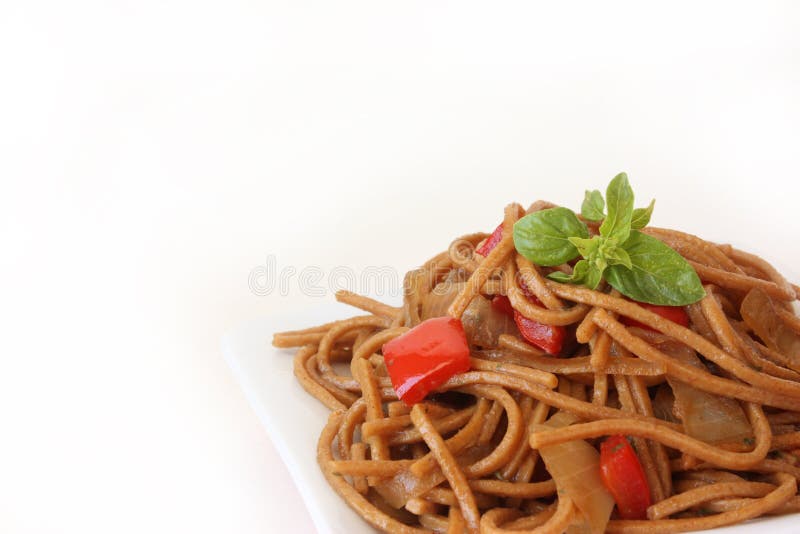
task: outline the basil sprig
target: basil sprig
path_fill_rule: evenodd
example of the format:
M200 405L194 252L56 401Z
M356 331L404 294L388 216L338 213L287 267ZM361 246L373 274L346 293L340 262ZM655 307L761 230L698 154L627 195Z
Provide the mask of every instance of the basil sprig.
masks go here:
M516 223L514 227L514 241L517 249L526 251L523 255L529 258L535 257L537 264L544 266L556 266L571 260L578 255L579 251L574 243L570 241L570 237L589 238L587 226L571 210L561 207L556 207L551 209L543 210L527 216ZM527 220L526 224L520 224L523 220Z
M571 276L557 270L547 276L557 282L579 284L595 289L603 278L621 293L637 301L660 305L680 306L696 302L706 294L695 271L682 256L661 241L639 231L649 223L654 207L654 200L645 208L634 209L634 195L625 173L620 173L610 182L604 199L600 191L586 191L581 211L582 218L600 223L599 234L590 238L587 226L570 209L558 207L540 211L525 216L514 225L514 240L517 251L535 264L546 266L556 266L582 257L574 266Z

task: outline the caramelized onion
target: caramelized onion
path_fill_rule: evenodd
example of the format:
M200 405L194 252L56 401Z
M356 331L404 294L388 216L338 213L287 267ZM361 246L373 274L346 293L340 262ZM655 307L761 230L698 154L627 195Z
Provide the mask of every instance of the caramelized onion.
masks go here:
M740 312L745 322L768 347L787 355L793 361L800 364L800 336L788 326L776 311L774 302L762 289L754 288L748 292L741 305Z
M471 302L461 318L468 339L471 345L489 349L498 347L498 340L500 335L506 334L519 335L516 325L512 317L496 309L487 298L478 295Z
M679 422L675 415L674 411L675 397L671 388L671 387L666 384L662 384L657 390L654 398L652 404L654 416L660 419L670 422L677 423Z
M471 302L463 314L461 319L470 345L488 349L497 348L499 336L503 334L520 335L512 317L492 307L491 301L482 295L477 295ZM421 316L423 320L446 315L450 305L464 287L465 282L455 282L447 280L438 284L422 303Z
M740 404L734 399L715 395L669 377L666 377L675 397L673 413L682 423L687 434L695 438L713 444L732 441L740 441L752 436L752 428ZM699 368L706 368L694 350L681 343L670 340L657 345L658 349L676 359Z
M541 448L539 451L548 471L556 483L559 495L569 496L580 511L585 522L583 528L577 530L600 534L604 532L615 504L614 499L603 484L600 472L600 455L594 447L584 440L576 440ZM576 417L565 412L557 412L543 425L534 425L535 430L568 426L576 421Z
M466 284L465 282L458 282L450 280L445 280L435 286L431 292L424 298L421 308L421 318L424 320L435 317L441 317L447 315L447 311L450 305Z

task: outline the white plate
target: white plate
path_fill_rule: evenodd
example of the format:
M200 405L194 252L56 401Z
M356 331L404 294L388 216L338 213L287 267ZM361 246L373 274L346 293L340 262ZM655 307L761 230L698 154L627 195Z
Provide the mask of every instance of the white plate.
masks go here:
M353 309L340 304L321 301L320 308L299 316L285 316L264 317L246 324L225 336L222 341L223 353L252 406L288 468L320 534L371 534L376 532L350 509L328 484L318 467L316 456L317 441L329 413L328 409L304 391L293 375L293 350L275 349L271 344L273 332L297 329L353 315Z
M303 390L293 376L292 365L293 350L274 349L271 345L272 334L278 331L301 328L357 314L354 309L337 303L321 302L320 306L300 316L269 316L253 321L226 335L222 342L223 353L245 393L287 466L306 504L320 534L367 534L375 531L347 506L327 483L318 467L316 460L316 446L319 435L327 419L328 410ZM800 514L756 520L742 525L716 529L710 532L722 534L750 533L791 534L800 532Z

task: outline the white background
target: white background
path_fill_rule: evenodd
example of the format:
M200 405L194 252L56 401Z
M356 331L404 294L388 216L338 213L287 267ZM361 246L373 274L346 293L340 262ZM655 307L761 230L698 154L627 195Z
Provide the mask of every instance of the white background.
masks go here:
M442 249L457 234L494 228L506 203L545 198L577 208L586 188L602 188L616 172L626 169L641 202L658 198L653 224L677 227L765 254L797 282L797 202L800 195L800 10L796 2L533 3L394 2L32 2L0 2L0 441L0 531L13 533L190 532L307 532L313 529L297 491L221 358L218 341L224 332L251 317L320 304L291 283L289 295L256 296L248 289L248 274L272 254L279 268L391 266L402 272Z

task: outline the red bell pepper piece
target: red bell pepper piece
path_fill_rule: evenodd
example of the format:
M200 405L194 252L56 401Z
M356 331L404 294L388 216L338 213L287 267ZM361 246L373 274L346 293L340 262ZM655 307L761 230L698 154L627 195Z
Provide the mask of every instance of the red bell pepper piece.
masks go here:
M683 306L670 306L656 305L627 299L650 311L651 311L666 319L685 327L689 326L689 317ZM652 331L657 331L649 326L629 317L621 316L621 322L627 326L638 327Z
M501 295L497 295L492 299L492 304L495 309L512 316L523 338L530 343L544 350L549 354L554 355L558 355L562 350L567 333L565 327L540 323L526 317L512 307L509 298ZM531 301L542 307L541 301L536 296L524 289L523 290Z
M604 484L615 500L619 514L624 519L647 519L647 509L651 504L650 488L639 460L632 446L623 434L608 437L601 445L600 452L600 462L601 476Z
M509 316L513 316L514 310L512 306L508 297L503 295L495 295L491 302L492 306L496 311L500 312Z
M552 355L559 355L563 346L566 335L566 329L562 326L543 324L526 317L516 310L514 310L514 320L524 339Z
M384 344L382 351L387 369L394 389L398 396L405 404L410 406L420 401L429 393L457 373L466 372L470 367L470 352L464 329L460 320L450 317L439 317L426 320L402 335Z
M495 248L502 239L503 227L502 222L475 252L485 257Z

